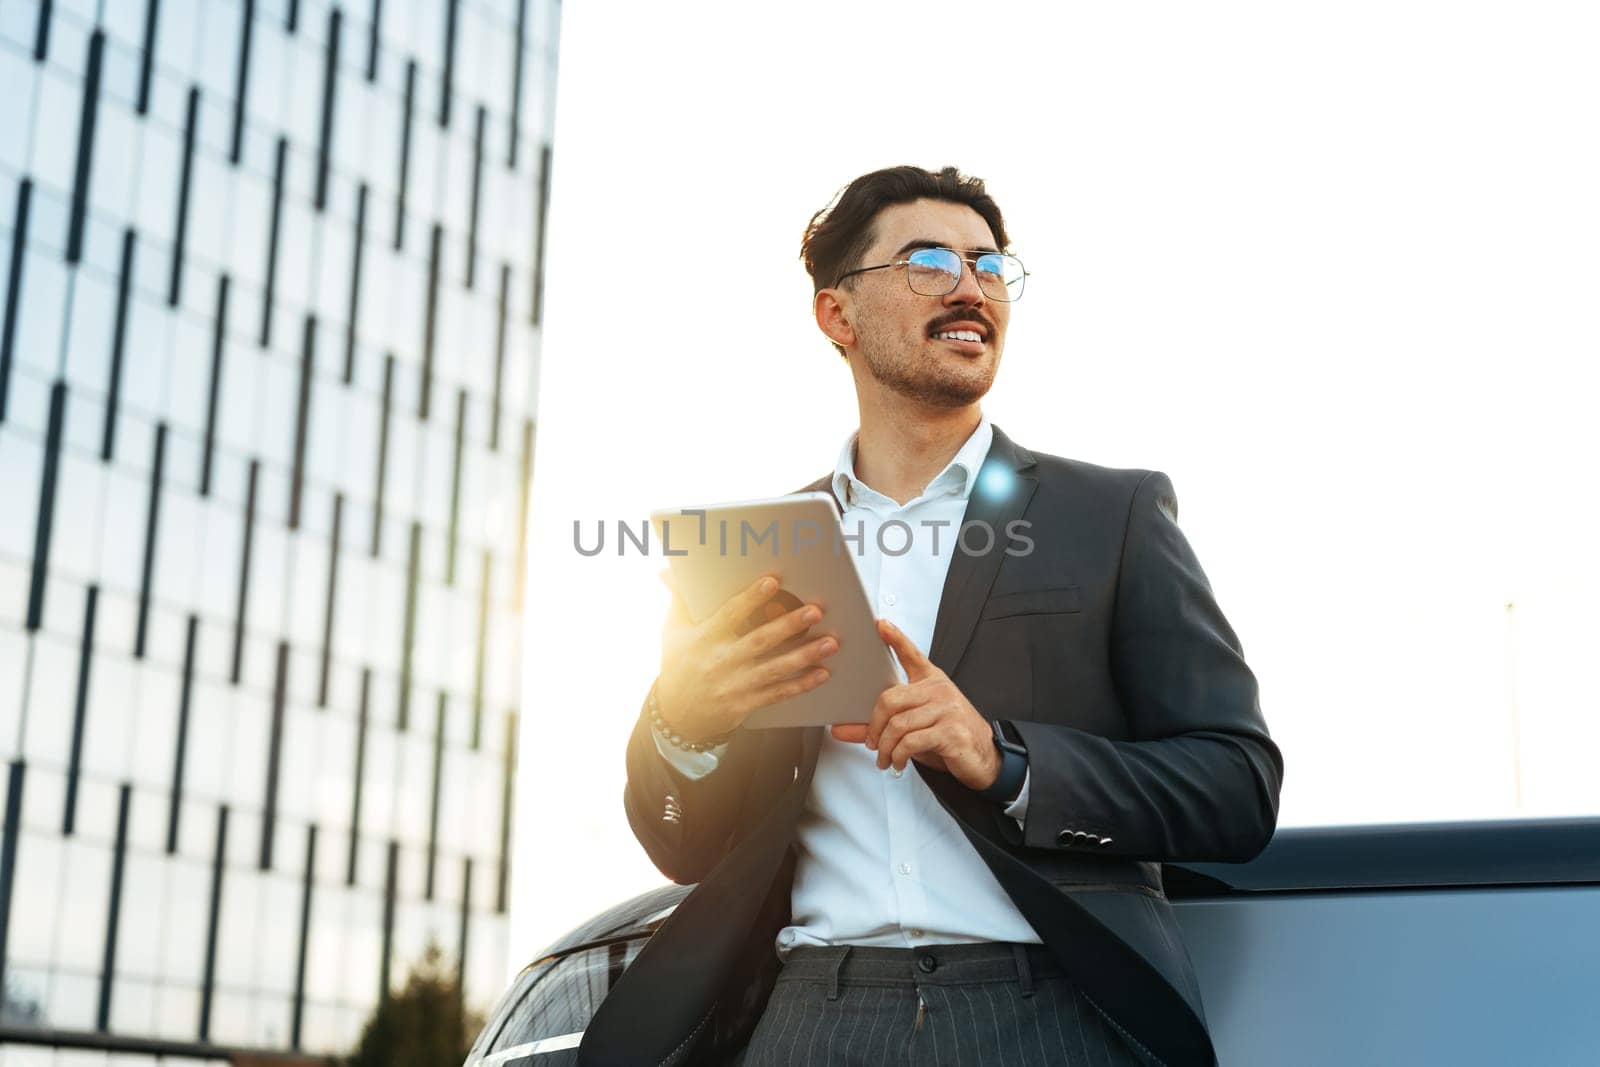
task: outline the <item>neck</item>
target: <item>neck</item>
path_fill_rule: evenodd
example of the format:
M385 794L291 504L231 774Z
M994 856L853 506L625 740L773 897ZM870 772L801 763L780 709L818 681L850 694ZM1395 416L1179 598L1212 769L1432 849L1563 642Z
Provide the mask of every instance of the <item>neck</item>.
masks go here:
M978 402L958 408L935 408L897 396L859 397L860 427L855 449L854 468L858 478L877 491L902 504L920 495L929 482L946 466L979 425L983 414Z

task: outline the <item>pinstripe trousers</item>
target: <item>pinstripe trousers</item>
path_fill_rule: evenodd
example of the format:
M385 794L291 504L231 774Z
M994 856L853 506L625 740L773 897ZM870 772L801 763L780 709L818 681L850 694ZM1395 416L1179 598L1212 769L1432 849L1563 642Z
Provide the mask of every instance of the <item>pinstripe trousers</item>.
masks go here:
M740 1061L741 1067L904 1065L908 1067L1011 1067L1145 1067L1157 1063L1131 1037L1125 1038L1065 976L1055 958L1040 945L984 944L934 945L915 949L799 946L792 950L780 971L771 998Z

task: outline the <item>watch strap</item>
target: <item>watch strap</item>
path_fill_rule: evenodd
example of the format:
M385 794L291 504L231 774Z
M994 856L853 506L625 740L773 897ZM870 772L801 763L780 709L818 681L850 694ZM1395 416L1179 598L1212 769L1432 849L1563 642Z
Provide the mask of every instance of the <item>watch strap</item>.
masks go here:
M981 795L1002 803L1010 803L1019 793L1028 770L1028 760L1025 746L1008 738L999 719L991 722L995 747L1002 757L1002 766L994 782L987 788L981 791Z

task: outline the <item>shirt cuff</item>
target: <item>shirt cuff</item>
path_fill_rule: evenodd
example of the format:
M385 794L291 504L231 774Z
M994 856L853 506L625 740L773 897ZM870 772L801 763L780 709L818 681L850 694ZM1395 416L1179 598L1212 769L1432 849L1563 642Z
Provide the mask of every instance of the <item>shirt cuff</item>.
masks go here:
M726 742L709 749L697 752L684 749L672 744L653 723L650 729L657 751L666 762L685 777L694 780L704 777L716 769L727 748Z
M1022 830L1028 807L1031 778L1031 767L1026 773L1020 790L1015 800L1005 808L1005 814L1015 819Z

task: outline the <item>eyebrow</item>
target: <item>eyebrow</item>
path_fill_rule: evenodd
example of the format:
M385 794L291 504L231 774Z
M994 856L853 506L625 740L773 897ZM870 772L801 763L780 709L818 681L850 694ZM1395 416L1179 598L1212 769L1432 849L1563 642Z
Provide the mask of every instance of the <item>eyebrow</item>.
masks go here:
M940 241L924 238L910 240L893 254L897 256L903 255L913 250L925 248L938 248L951 247ZM1000 250L986 246L972 249L963 249L959 251L973 251L987 253L996 253Z

